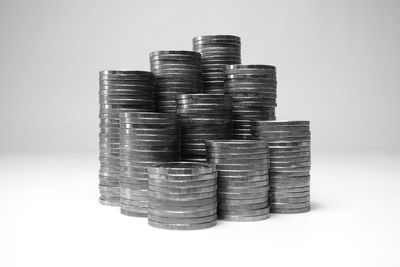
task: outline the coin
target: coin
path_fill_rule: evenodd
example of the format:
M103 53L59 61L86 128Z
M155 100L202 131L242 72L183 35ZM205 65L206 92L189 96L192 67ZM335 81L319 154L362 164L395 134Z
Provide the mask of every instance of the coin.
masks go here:
M120 209L120 213L123 215L137 217L147 217L147 213L144 213L138 212L122 209Z
M99 198L99 203L103 205L109 206L113 206L118 207L120 206L119 198L115 198L118 200L107 200L106 198L102 197Z
M287 208L289 209L275 208L271 207L271 211L272 213L289 214L302 213L309 212L311 210L311 206L309 205L308 207L298 208Z
M204 223L177 223L162 223L151 220L148 220L148 224L151 226L158 228L172 230L198 230L203 229L210 228L216 225L218 221L214 220Z
M268 219L270 216L269 212L268 214L265 214L257 216L246 216L230 215L218 214L218 219L223 220L230 221L241 222L258 221Z

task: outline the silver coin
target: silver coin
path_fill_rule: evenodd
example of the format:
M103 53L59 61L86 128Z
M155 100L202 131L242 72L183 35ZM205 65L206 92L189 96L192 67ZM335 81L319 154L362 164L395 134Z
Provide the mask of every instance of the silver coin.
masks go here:
M210 180L215 181L217 178L217 173L215 172L210 173L190 174L161 174L149 172L149 178L152 180L161 181L172 182L170 183L177 182L185 182L204 181Z
M200 210L191 209L193 210L188 209L184 210L177 210L179 209L173 210L165 210L164 208L160 209L154 209L150 207L148 209L148 213L152 215L161 216L169 218L181 219L186 218L198 218L215 215L217 210L217 208L215 207L208 210Z
M309 212L311 210L311 206L307 206L309 207L300 208L286 209L276 208L272 208L271 206L271 213L286 214L291 214L302 213Z
M99 203L103 205L109 206L113 206L118 207L120 206L120 202L118 201L110 201L101 197L99 199Z
M246 182L231 181L228 179L220 179L218 182L218 187L225 188L248 188L261 187L268 186L269 184L268 179L267 179L263 181L254 182L250 182L244 181Z
M269 180L269 179L268 175L250 176L225 176L219 175L218 178L218 183L226 183L224 184L233 183L247 183L264 182Z
M214 186L218 185L216 179L195 181L171 181L160 180L150 179L149 181L149 185L154 186L169 188L183 188L181 189L188 188L206 187L209 186Z
M214 220L206 223L191 224L173 223L160 223L152 220L148 220L148 224L153 227L164 229L173 230L198 230L203 229L210 228L216 225L218 221Z
M214 199L215 201L209 203L203 204L198 204L181 206L174 203L174 205L170 205L167 203L163 203L151 201L151 197L149 203L148 207L151 209L159 210L169 212L192 212L207 211L212 210L217 208L217 203L216 199Z
M218 186L218 195L233 194L249 194L264 193L269 191L269 186L251 187L228 187Z
M210 198L216 195L215 191L203 193L199 193L181 194L174 194L157 192L153 191L149 191L148 194L150 197L159 199L170 200L196 200Z
M240 222L259 221L267 219L270 217L270 213L258 216L241 216L218 214L218 219L222 220Z
M180 187L161 187L150 184L148 188L152 191L159 193L165 193L171 195L175 195L190 194L194 193L195 194L205 193L214 192L216 191L217 187L216 185L207 186L203 187L188 187L184 188Z
M310 200L310 196L302 197L280 197L274 196L269 198L270 203L285 203L292 204L305 202L309 202Z
M178 223L191 224L195 224L206 223L211 221L215 221L217 218L217 214L215 213L209 216L192 218L175 218L159 216L149 213L149 220L154 221L161 223L166 223L170 224L172 223L176 224Z
M265 201L265 202L253 204L244 204L234 205L218 203L218 211L219 213L225 210L230 211L230 210L235 211L251 210L255 210L264 208L268 207L268 201Z
M185 209L185 207L195 209L195 207L203 205L209 205L217 202L217 198L218 197L214 196L210 198L201 199L189 200L170 200L160 199L154 198L150 196L149 199L149 206L154 205L168 207L168 209L172 209L174 207Z
M211 164L202 163L184 162L170 162L168 163L161 163L150 168L147 170L151 173L160 174L207 174L212 173L216 171L215 165Z
M147 206L139 206L129 205L121 204L121 210L130 211L132 212L143 213L143 214L148 213L147 208Z
M308 190L309 191L299 192L287 192L271 191L269 197L270 195L270 199L278 198L292 198L309 197L310 195L310 191Z
M240 210L223 210L219 209L218 212L219 215L230 216L244 216L248 217L265 215L270 213L270 209L269 207L265 207L263 208L258 209L254 209L244 210L246 209Z
M249 177L256 176L261 176L266 175L268 174L268 170L262 170L244 171L234 171L230 170L228 171L222 170L218 170L218 176L226 177L227 176L233 176L246 177L251 176Z
M268 196L264 196L264 197L255 198L247 199L237 199L219 198L218 201L218 205L243 205L256 204L268 202Z
M262 191L264 192L250 193L241 193L221 192L217 192L217 197L219 198L235 200L251 199L258 198L267 197L268 195L268 191Z
M120 213L123 215L135 217L146 217L147 219L147 213L142 213L128 210L122 209L120 209Z
M121 201L121 204L129 206L146 207L147 207L149 202L147 201L140 201L123 198L121 198L120 203Z

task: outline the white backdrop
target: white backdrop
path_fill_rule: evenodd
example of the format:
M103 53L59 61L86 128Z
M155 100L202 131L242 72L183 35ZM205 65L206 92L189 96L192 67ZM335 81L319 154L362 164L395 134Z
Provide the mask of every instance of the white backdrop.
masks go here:
M104 1L53 1L3 0L0 4L0 102L0 149L33 150L41 149L50 150L64 149L96 150L98 141L98 70L118 68L149 69L148 54L151 50L174 49L191 49L191 37L204 34L235 34L242 37L242 51L243 63L260 63L276 65L278 69L278 119L311 119L314 148L336 147L351 148L373 147L378 148L399 147L400 128L398 123L399 107L398 71L400 66L400 41L398 31L400 20L400 1L347 1L343 0L277 1L217 1L213 0L191 1Z

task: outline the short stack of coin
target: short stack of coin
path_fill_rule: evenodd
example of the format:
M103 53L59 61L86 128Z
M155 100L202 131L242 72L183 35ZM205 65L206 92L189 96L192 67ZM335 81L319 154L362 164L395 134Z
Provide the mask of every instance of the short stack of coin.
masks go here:
M178 96L177 102L177 110L182 129L181 136L182 136L181 145L182 159L186 161L206 161L206 146L204 142L206 140L228 139L232 137L231 114L231 103L229 97L221 94L185 94Z
M179 125L176 114L170 113L138 112L125 112L120 114L120 183L121 205L121 213L128 216L147 217L148 191L148 176L147 167L151 166L157 163L179 160L179 146L180 142L179 137Z
M100 169L99 173L100 187L100 203L105 205L116 206L120 206L119 174L120 170L119 159L119 112L124 111L155 111L154 97L155 87L155 82L154 73L143 71L121 70L110 70L99 72L99 81L100 87L99 94L100 112L99 116L100 120L100 159Z
M310 134L310 125L309 121L256 121L252 123L252 131L255 138L268 142L270 153L270 184L271 188L270 195L270 204L271 212L276 213L300 213L310 211L310 169L311 165Z
M224 66L230 64L241 64L241 40L239 36L225 35L207 35L205 36L200 36L193 38L193 51L201 53L202 64L203 80L204 92L211 93L224 93Z
M206 163L188 162L170 162L158 164L148 168L149 174L149 192L148 221L149 225L160 228L175 230L189 230L209 228L216 225L217 213L217 199L216 195L217 183L217 175L215 165Z
M201 55L198 53L190 51L180 51L175 50L171 51L156 51L150 53L150 64L151 70L156 76L157 93L156 98L158 112L169 112L176 113L176 96L180 94L200 93L203 92L201 70Z
M253 140L219 140L215 141L206 141L207 145L208 162L215 164L218 172L218 187L217 191L218 201L218 215L219 219L234 221L255 221L267 219L270 213L268 201L269 184L268 173L269 159L268 146L265 141Z
M276 120L275 109L277 105L276 100L276 89L277 85L276 78L276 67L267 65L227 65L225 68L225 91L227 95L231 96L232 102L233 128L233 136L237 139L251 139L251 120Z

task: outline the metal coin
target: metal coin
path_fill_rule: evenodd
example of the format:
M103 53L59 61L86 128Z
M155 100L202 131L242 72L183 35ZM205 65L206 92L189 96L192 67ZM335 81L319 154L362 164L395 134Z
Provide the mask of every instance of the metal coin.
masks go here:
M172 217L174 218L160 216L149 213L149 220L154 221L161 223L169 223L167 224L176 223L186 223L195 224L206 223L211 221L215 221L217 219L217 215L215 212L212 215L203 217L187 218L178 218Z
M148 169L150 173L161 174L205 174L212 173L216 171L215 165L211 164L202 163L182 162L170 162L168 163L164 163L158 164Z
M195 193L204 193L215 192L218 186L214 185L201 187L188 187L184 188L180 187L162 187L151 184L150 183L148 189L155 192L166 193L172 195L188 194Z
M149 199L149 205L156 205L161 206L168 207L168 209L173 209L171 208L176 207L178 209L188 209L192 208L195 209L195 207L202 205L209 205L213 204L217 202L217 198L218 197L214 196L210 198L201 199L189 200L170 200L160 199L154 198L150 196Z
M173 210L165 210L162 206L162 209L155 209L151 207L148 208L148 210L149 214L171 218L179 219L188 218L196 218L210 216L216 214L217 209L216 204L215 202L215 207L212 208L208 210L203 210L189 209L181 210L177 209Z
M137 217L147 217L147 213L143 213L131 211L123 209L121 209L120 212L122 215Z
M271 207L271 213L287 214L291 214L302 213L309 212L311 210L311 206L307 206L309 207L300 208L286 209L279 208L275 208Z
M268 219L270 216L269 212L268 214L266 214L258 216L240 216L230 215L218 214L218 219L223 220L230 221L241 222L258 221Z
M268 207L268 201L266 201L264 202L255 204L231 205L223 204L219 203L218 206L218 211L216 212L222 212L225 210L241 211L244 210L255 210L264 208Z
M169 224L165 223L160 223L152 220L148 220L148 224L151 226L158 228L172 230L196 230L210 228L216 225L218 221L214 220L206 223L190 224L184 224L180 223L176 224L172 223Z
M264 197L255 198L247 199L237 199L219 198L218 201L218 205L246 205L263 203L268 202L268 196L264 196Z
M113 206L118 207L120 206L120 202L118 201L110 201L105 199L101 197L99 199L99 203L103 205L109 206Z

